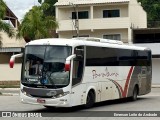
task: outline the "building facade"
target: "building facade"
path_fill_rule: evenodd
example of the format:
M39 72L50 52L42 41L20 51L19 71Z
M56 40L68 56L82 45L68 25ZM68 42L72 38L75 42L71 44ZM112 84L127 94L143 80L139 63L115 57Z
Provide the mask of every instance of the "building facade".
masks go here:
M9 67L9 63L10 57L14 54L16 54L22 52L22 50L26 43L24 39L16 39L16 37L9 38L7 34L2 31L3 32L0 32L1 37L0 51L0 86L2 85L19 83L20 78L21 74L21 67L22 61L20 59L16 60L16 63L14 69L12 69ZM4 21L8 23L13 26L13 28L15 31L15 33L19 24L18 19L12 11L7 7L6 16L5 15Z
M145 29L133 29L133 44L137 46L141 46L149 48L152 50L152 83L154 84L158 84L156 83L160 84L160 73L159 75L160 67L160 29L158 28L147 28Z
M136 1L138 0L57 0L59 1L55 4L56 8L56 18L59 23L59 29L57 29L57 33L58 33L60 38L71 38L77 36L77 33L78 33L78 36L83 37L96 37L112 39L120 40L124 42L125 43L132 43L132 29L135 28L146 28L147 26L147 20L146 13L143 9L141 5ZM77 32L77 28L78 28L78 32Z

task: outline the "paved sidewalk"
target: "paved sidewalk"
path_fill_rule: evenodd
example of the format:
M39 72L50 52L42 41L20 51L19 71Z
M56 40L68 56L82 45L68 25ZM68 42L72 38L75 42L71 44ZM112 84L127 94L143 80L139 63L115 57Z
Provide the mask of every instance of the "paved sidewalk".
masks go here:
M0 88L0 93L2 93L2 95L7 96L12 96L19 95L20 89L21 88Z
M160 84L154 84L153 83L152 88L160 88Z

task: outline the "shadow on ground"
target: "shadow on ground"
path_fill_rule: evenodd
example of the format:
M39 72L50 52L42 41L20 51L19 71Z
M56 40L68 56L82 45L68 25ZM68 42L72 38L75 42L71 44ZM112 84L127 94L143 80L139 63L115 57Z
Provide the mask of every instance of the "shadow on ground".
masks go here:
M82 106L70 107L66 107L68 108L64 107L63 108L61 107L55 107L45 108L44 106L44 109L40 109L32 111L27 111L30 112L35 112L50 113L70 113L81 112L85 112L94 111L91 109L96 108L104 107L104 106L106 107L112 105L121 104L125 104L131 102L136 102L145 100L147 99L151 99L149 98L138 98L137 101L130 101L129 99L125 99L111 100L98 103L96 103L92 108L86 109L84 106L80 105Z

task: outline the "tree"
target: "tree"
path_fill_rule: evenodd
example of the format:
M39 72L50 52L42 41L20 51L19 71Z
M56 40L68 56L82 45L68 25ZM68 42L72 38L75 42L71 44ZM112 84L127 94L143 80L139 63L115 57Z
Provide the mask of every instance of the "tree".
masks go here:
M4 18L6 13L6 5L3 0L0 0L0 33L1 31L6 33L8 33L6 34L10 37L12 37L16 34L14 34L14 30L12 26L9 24L3 21ZM0 34L0 46L2 46L2 38Z
M160 24L160 13L159 15L160 11L160 1L158 0L139 0L137 1L141 2L144 9L147 13L148 25L148 27L153 27L160 26L159 22Z
M55 16L55 8L54 4L59 1L57 0L46 0L43 2L49 5L47 9L45 11L44 9L44 14L47 16Z
M23 36L25 38L29 40L27 41L38 39L47 38L53 36L50 34L51 30L56 29L58 27L58 23L56 21L54 16L45 16L43 12L44 6L45 5L40 5L42 6L33 6L31 10L30 11L26 13L22 22L18 29L18 32L17 37L19 38Z
M38 0L38 1L41 5L42 1L42 0Z

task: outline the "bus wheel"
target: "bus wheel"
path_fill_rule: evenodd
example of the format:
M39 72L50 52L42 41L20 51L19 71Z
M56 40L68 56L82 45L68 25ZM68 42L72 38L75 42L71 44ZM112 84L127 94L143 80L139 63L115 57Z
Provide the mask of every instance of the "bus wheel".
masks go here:
M91 91L90 91L87 96L86 103L85 107L88 108L92 107L95 102L95 94Z
M131 98L131 101L136 101L137 100L138 92L138 88L139 87L135 86L133 92L133 94Z

